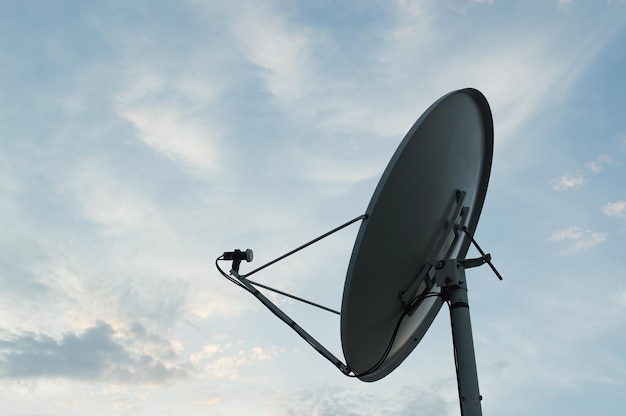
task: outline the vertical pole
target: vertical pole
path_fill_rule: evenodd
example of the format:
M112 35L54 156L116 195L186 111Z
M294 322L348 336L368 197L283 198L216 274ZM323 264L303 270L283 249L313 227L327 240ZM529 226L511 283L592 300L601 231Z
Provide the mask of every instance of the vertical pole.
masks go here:
M459 281L457 285L446 286L447 297L450 302L450 309L451 323L457 378L460 406L462 416L482 416L482 411L480 402L482 398L479 392L478 380L470 317L466 284L463 277L463 281Z

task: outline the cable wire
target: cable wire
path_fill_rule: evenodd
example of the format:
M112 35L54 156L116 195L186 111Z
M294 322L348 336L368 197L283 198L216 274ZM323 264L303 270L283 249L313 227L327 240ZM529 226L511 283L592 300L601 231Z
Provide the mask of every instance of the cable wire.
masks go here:
M223 260L224 260L223 255L220 255L215 261L216 268L217 268L221 275L231 282L232 283L249 292L248 288L246 288L243 284L232 277L225 272L224 271L219 265L218 261Z
M369 369L363 372L356 373L353 369L351 373L341 372L347 376L353 378L366 376L371 374L378 370L383 364L389 355L393 346L401 325L408 314L408 311L414 307L418 303L430 297L442 297L441 292L428 292L414 298L404 309L393 331L389 342L384 352L377 362ZM319 308L338 314L341 314L334 310L307 300L252 281L247 280L252 284L292 298ZM225 259L221 255L215 261L216 266L221 275L238 286L251 293L253 293L241 283L223 271L218 262Z
M408 311L418 302L420 302L430 297L442 297L441 292L427 292L413 299L405 308L395 327L390 340L381 358L369 369L363 372L357 373L353 370L353 374L348 374L348 377L361 377L369 375L373 373L379 369L385 361L390 353L404 318L408 315Z

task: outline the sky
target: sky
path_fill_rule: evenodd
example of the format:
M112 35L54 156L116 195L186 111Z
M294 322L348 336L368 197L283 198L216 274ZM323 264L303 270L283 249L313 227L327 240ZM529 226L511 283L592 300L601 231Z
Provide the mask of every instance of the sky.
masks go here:
M235 248L255 250L255 262L241 265L244 273L365 212L379 178L405 133L429 105L453 89L476 87L488 98L494 118L495 144L491 181L475 237L505 278L500 283L486 267L468 271L469 296L483 411L487 416L616 414L622 410L626 378L626 83L626 2L620 0L273 1L19 1L1 0L0 5L0 405L2 415L274 415L278 416L459 415L448 312L443 308L422 341L401 366L380 381L368 383L345 377L250 295L221 277L213 265L217 255ZM254 279L339 310L347 265L358 228L356 224L260 273ZM341 359L339 317L275 295L269 297Z

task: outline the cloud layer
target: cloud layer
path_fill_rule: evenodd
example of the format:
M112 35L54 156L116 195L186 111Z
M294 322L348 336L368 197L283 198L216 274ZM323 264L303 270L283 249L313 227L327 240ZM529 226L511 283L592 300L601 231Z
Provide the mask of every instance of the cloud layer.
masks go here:
M81 334L65 334L59 341L43 334L25 334L15 335L0 341L0 377L7 379L65 378L89 381L109 381L123 383L163 383L187 377L187 373L183 366L171 360L176 357L172 346L166 341L157 337L150 337L140 325L136 325L126 331L116 331L107 322L98 322L95 326L88 328ZM148 346L156 346L160 353L153 355L143 350Z

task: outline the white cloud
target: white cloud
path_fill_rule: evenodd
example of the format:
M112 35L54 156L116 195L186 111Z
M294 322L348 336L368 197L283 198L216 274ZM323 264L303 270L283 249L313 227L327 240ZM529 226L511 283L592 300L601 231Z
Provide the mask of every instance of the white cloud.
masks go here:
M223 349L222 348L221 344L206 344L200 352L191 354L190 357L190 362L195 363L212 356L216 353Z
M217 394L212 394L207 397L208 398L203 398L191 399L190 402L192 406L199 407L207 407L212 406L222 401L223 397Z
M626 215L626 201L617 201L608 203L603 207L602 211L605 215L610 216L621 217Z
M159 219L158 209L150 200L137 189L104 171L97 167L85 163L82 168L78 170L70 185L72 189L84 216L89 220L104 226L105 233L113 235L122 235L136 229L150 225L154 226Z
M597 160L592 162L589 162L587 165L588 169L592 171L594 173L598 173L602 171L605 165L611 164L615 162L615 160L609 155L606 154L599 156Z
M240 369L255 365L261 362L274 359L279 353L280 349L276 347L272 347L268 349L264 349L258 346L255 346L250 349L241 349L233 354L223 355L211 362L206 366L206 370L214 377L219 378L227 378L231 380L239 380L243 378L239 373Z
M572 239L576 240L580 239L583 235L583 231L578 227L570 227L570 228L558 231L551 234L550 239L552 241L560 241L566 239Z
M572 254L589 249L602 243L607 240L607 235L604 233L588 231L583 230L579 227L571 227L569 228L554 232L550 235L549 240L552 241L556 241L571 240L573 243L569 245L566 249L562 251L562 254Z
M591 232L586 234L584 238L582 238L575 243L568 251L569 254L573 253L591 248L604 242L607 240L607 236L605 233L595 232Z
M282 14L266 5L257 3L255 7L248 8L245 12L240 15L236 25L236 30L243 45L244 52L249 61L263 69L262 75L265 80L269 92L275 96L288 102L300 99L309 94L314 86L312 80L314 76L310 67L310 35L305 29L295 27L290 25L287 16Z
M560 177L551 181L551 189L558 191L566 191L572 189L581 189L587 181L582 172L579 171L573 174L560 176ZM607 165L615 163L615 160L608 154L601 155L594 161L587 163L586 166L592 173L596 174L601 172L604 168Z
M125 88L116 95L116 108L119 115L131 123L136 130L138 138L151 149L161 154L170 160L181 165L185 171L197 177L206 178L218 172L220 166L218 144L222 133L218 124L213 122L207 108L216 98L216 91L200 78L184 74L167 75L148 70L136 70L126 82Z
M562 26L547 25L544 29L533 33L527 31L520 33L506 29L501 31L507 36L493 35L465 48L465 53L439 54L439 50L453 50L464 35L462 26L457 29L438 24L443 18L434 6L436 2L402 2L397 7L398 17L393 32L395 36L376 53L382 57L381 61L389 67L384 70L385 75L392 75L411 94L410 98L413 102L424 93L435 91L444 92L453 87L475 86L487 96L494 112L496 135L500 143L516 135L520 126L530 118L540 113L544 107L570 92L569 87L585 69L610 38L613 31L600 29L584 33L572 31L568 43L563 45L554 30L563 30ZM416 74L423 81L419 90L412 89ZM404 71L411 76L404 77ZM456 81L451 87L450 80ZM412 13L415 8L420 13ZM412 66L416 62L418 70Z
M267 89L276 99L273 103L285 114L305 123L311 130L334 134L333 138L319 137L315 139L327 141L329 147L336 146L342 139L363 133L378 137L393 137L399 140L413 122L420 104L415 95L411 95L411 107L405 108L402 102L397 102L398 95L410 95L406 88L390 84L396 83L394 66L406 67L398 63L388 64L388 49L397 49L396 45L404 43L408 47L401 51L402 60L406 61L406 56L416 53L410 50L414 43L421 44L429 39L426 20L432 18L427 12L429 7L421 3L411 2L400 6L421 17L418 26L402 12L397 15L406 21L406 25L383 26L376 33L370 30L356 34L354 39L347 41L339 37L332 37L332 32L318 30L299 21L287 13L275 10L272 6L257 4L239 15L235 25L237 36L247 59L259 69L258 73ZM419 94L420 100L426 93L420 89Z
M557 0L557 9L564 10L569 10L569 8L572 2L571 0Z
M586 182L582 174L583 173L577 173L573 175L564 175L558 178L553 180L551 185L551 189L558 191L565 191L571 189L581 189Z
M383 162L379 165L371 164L356 163L348 161L343 161L339 158L313 156L306 159L304 168L309 174L309 178L326 185L333 184L347 184L361 181L375 177L381 174L385 166Z
M218 151L211 138L216 133L205 128L195 121L189 114L178 108L166 105L158 106L151 107L142 107L128 108L122 111L122 115L133 124L138 131L139 137L145 144L173 161L182 162L191 172L210 173L218 166Z

